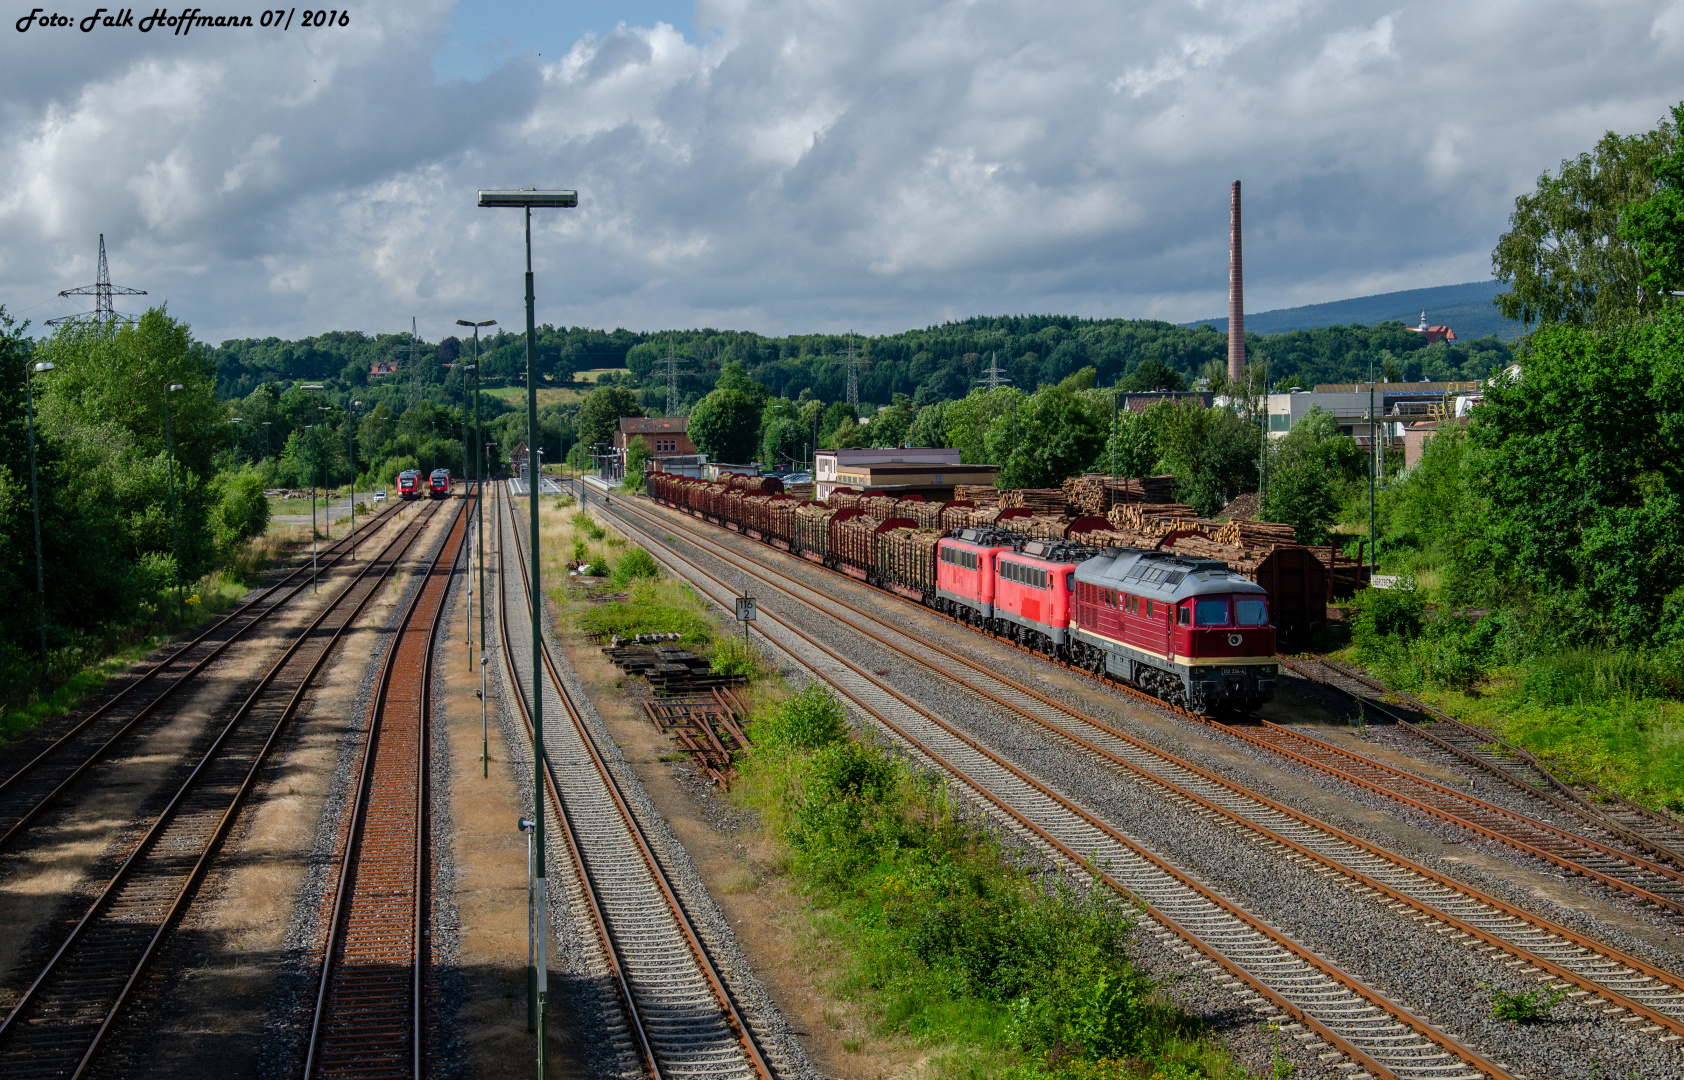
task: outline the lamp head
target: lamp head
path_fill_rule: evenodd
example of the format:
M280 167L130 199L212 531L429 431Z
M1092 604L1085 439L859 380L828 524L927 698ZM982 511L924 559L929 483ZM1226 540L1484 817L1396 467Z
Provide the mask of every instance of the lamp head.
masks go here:
M49 361L41 361L34 364L32 369L36 372L44 372L54 370L55 365Z
M573 190L544 190L529 187L517 189L479 189L478 194L478 207L511 207L520 208L543 207L572 208L577 206L577 192Z
M179 391L185 389L184 385L179 383L173 383L168 385L168 391Z

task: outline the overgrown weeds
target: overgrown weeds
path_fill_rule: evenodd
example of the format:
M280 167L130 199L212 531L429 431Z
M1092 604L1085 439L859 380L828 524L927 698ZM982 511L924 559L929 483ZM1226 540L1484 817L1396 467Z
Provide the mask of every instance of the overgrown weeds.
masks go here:
M1202 1038L1196 1025L1160 1000L1150 980L1132 967L1124 946L1135 912L1109 891L1065 882L1049 885L1028 871L986 830L958 815L940 782L916 774L882 747L850 738L842 706L828 689L812 685L758 718L752 726L753 749L736 790L788 850L791 877L812 901L819 931L846 948L847 960L830 989L862 1006L881 1036L910 1038L939 1049L930 1062L935 1075L1114 1077L1227 1077L1240 1075L1220 1048Z

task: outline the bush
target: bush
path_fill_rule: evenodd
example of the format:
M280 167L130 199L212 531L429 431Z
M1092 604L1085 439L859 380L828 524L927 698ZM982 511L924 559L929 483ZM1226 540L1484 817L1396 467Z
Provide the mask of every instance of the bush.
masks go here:
M1360 649L1378 647L1382 638L1394 637L1406 642L1419 636L1425 617L1425 603L1421 594L1410 581L1406 587L1390 589L1367 588L1361 591L1353 599L1355 614L1352 627L1354 644Z
M1677 675L1661 667L1654 658L1639 653L1590 649L1576 649L1532 660L1524 666L1520 688L1523 696L1533 704L1551 706L1587 705L1676 695L1678 687Z
M618 560L613 572L613 581L616 586L623 587L638 579L657 578L660 572L658 565L649 552L641 547L634 547Z
M771 716L756 723L750 734L756 745L777 751L791 752L814 751L842 740L847 734L847 719L842 703L828 686L815 683L805 687L783 703Z
M740 676L749 681L758 678L762 672L760 657L753 647L738 637L732 636L723 639L717 644L710 660L710 670L717 675Z

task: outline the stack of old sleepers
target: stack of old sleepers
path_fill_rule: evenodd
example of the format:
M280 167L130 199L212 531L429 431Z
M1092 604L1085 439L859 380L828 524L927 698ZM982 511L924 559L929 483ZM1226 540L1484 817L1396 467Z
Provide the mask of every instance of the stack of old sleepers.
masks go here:
M1052 514L1056 515L1065 513L1067 506L1065 495L1062 489L1054 488L1024 488L1001 490L999 505L1003 508L1012 508L1021 507L1029 509L1037 514Z
M879 495L865 495L860 498L858 505L868 516L879 522L884 521L895 515L897 501L893 496L877 494Z
M1221 543L1251 546L1264 546L1272 544L1291 544L1297 541L1295 528L1289 524L1268 522L1248 519L1232 519L1213 532L1213 538Z
M943 534L938 529L901 527L889 529L877 535L877 569L881 581L894 591L918 600L934 595L935 585L936 547Z
M681 646L669 644L655 645L634 645L608 646L603 651L616 665L629 674L646 678L657 693L666 696L691 693L717 686L725 686L742 682L742 676L714 674L708 660Z
M801 503L793 512L795 545L803 555L817 556L817 561L823 561L829 551L828 533L830 520L838 513L837 509L816 503Z
M786 495L770 497L765 507L766 535L775 542L786 547L795 541L795 514L797 509L803 503Z
M679 746L691 753L702 770L712 776L723 788L727 788L735 754L747 748L751 742L740 724L748 711L741 699L728 687L713 687L708 693L675 698L648 700L644 702L645 711L658 730L673 737Z
M864 513L843 518L840 514L830 520L829 553L838 567L855 576L864 576L875 570L875 549L876 531L882 523Z
M1000 491L992 485L955 485L955 500L962 501L968 501L980 508L999 506Z

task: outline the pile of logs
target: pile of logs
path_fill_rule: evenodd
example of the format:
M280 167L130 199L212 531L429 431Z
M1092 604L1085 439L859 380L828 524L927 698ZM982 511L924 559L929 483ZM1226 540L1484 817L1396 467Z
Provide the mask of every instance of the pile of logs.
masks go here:
M1178 529L1214 529L1216 524L1199 518L1192 507L1184 504L1165 503L1161 504L1131 504L1114 507L1107 518L1115 529L1155 536L1161 536Z
M1297 542L1296 531L1292 525L1244 519L1233 519L1216 529L1212 534L1212 538L1223 544L1241 544L1247 546L1265 546L1273 544L1292 544Z
M885 495L860 496L856 505L865 513L876 521L881 522L896 515L896 497Z
M1085 516L1104 516L1111 506L1135 503L1166 503L1173 495L1174 477L1170 475L1136 478L1112 477L1101 474L1090 473L1065 480L1062 489L1071 512Z
M1040 489L1030 488L1001 490L999 494L999 504L1001 508L1027 508L1037 514L1046 514L1059 515L1065 513L1067 506L1064 490L1055 488Z
M1000 492L996 487L989 485L955 485L954 496L955 500L970 500L979 508L996 507L1000 505Z

